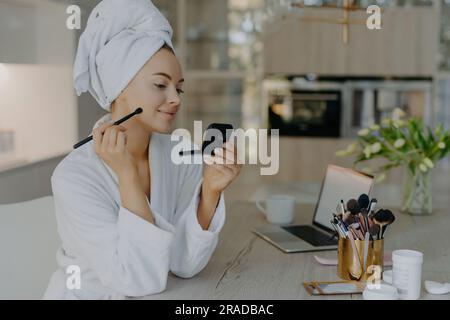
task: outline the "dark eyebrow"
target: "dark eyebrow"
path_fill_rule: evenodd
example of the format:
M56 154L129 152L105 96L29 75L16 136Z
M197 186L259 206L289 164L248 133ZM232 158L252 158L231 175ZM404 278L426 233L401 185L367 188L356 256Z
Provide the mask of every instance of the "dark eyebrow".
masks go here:
M170 80L172 80L171 76L165 73L161 72L153 74L154 75L164 76L165 77L169 79ZM177 83L183 82L186 80L182 79Z

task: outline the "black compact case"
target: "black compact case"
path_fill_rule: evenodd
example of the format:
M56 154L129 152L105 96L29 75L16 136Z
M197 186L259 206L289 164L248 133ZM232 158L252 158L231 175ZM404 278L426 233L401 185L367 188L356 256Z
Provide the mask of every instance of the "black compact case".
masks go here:
M202 154L206 154L204 153L207 152L212 155L215 148L219 148L220 147L229 140L234 129L233 125L224 123L211 123L208 127L204 134L202 146ZM222 139L219 138L221 134ZM219 134L220 131L220 135Z

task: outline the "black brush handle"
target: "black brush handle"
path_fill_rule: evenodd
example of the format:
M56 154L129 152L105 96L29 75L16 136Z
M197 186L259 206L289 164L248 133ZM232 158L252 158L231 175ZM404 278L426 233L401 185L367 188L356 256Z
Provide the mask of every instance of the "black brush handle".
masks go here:
M185 151L180 151L179 154L180 156L189 155L200 154L203 152L200 150L189 150Z
M119 125L134 116L138 114L142 113L143 110L141 108L137 108L134 112L120 119L113 123L113 125ZM93 139L93 136L91 135L77 143L72 147L75 149L76 149L87 143Z

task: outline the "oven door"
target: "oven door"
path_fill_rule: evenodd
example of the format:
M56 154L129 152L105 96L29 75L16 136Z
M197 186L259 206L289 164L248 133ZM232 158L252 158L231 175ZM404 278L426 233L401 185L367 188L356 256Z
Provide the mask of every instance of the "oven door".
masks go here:
M322 90L318 91L294 90L290 97L286 97L281 101L279 100L269 105L269 125L271 129L280 129L280 135L287 136L305 136L328 137L340 137L341 107L341 92L333 90L325 91Z

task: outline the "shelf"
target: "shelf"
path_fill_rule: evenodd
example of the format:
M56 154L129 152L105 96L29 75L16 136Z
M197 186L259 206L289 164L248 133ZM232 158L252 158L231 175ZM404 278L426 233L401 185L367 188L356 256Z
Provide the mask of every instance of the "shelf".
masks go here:
M230 43L230 39L209 38L190 38L192 39L187 38L187 42L190 43L205 43L203 42L210 43Z
M58 153L50 154L44 157L27 158L23 157L19 157L13 154L8 156L4 155L0 155L0 174L4 172L12 170L26 166L38 165L43 162L58 158L65 157L73 150L71 149L68 150L63 152Z
M246 71L234 70L228 70L200 69L194 70L186 70L186 79L208 79L221 80L242 79L262 76L263 70L250 70Z

